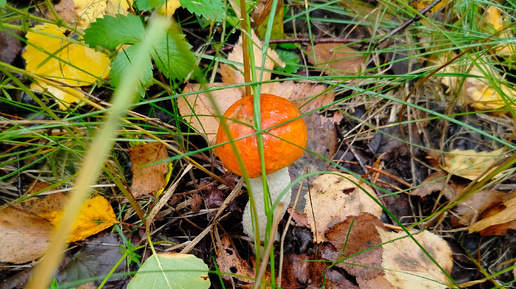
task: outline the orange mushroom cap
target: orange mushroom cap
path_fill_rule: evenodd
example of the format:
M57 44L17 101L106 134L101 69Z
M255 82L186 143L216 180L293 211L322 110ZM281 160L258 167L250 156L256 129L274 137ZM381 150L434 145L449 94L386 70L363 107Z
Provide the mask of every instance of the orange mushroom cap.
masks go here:
M302 117L269 130L262 134L264 150L266 174L270 174L295 162L304 152L307 140L307 132L305 123ZM292 103L283 97L267 94L261 94L260 100L261 118L262 129L264 130L300 116L300 112ZM253 96L246 96L236 102L225 112L221 121L226 123L233 140L256 132L253 126ZM250 178L255 178L261 176L261 165L256 134L235 141L236 147L244 163L247 172ZM215 152L227 169L238 175L242 176L242 172L230 143L215 148ZM230 140L221 123L218 129L216 143L220 144Z

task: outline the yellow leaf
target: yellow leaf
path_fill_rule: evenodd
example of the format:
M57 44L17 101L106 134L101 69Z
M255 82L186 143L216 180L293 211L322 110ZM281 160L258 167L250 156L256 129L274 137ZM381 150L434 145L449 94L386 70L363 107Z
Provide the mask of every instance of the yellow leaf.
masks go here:
M485 173L487 174L496 168L492 167L499 159L503 152L503 148L489 152L477 152L473 150L458 150L458 149L450 151L444 158L443 169L447 171L451 174L457 175L467 179L472 180Z
M172 17L175 12L181 5L179 1L177 0L171 0L167 1L166 5L161 6L158 11L160 13L169 17Z
M113 210L109 202L103 196L98 196L85 201L77 218L74 223L72 235L69 235L68 242L72 242L84 239L114 225L117 221ZM57 210L40 216L50 221L53 225L58 226L63 216L63 210Z
M72 103L76 102L84 95L72 87L62 87L58 88L54 86L50 85L46 83L32 83L30 87L32 91L43 93L45 92L49 93L58 99L58 103L60 110L64 110L72 104Z
M32 45L28 45L26 50L23 55L27 63L26 69L31 72L63 83L72 86L85 86L93 84L97 79L107 77L110 68L109 67L110 60L106 55L83 45L73 44L66 40L65 29L52 24L36 25L33 30L28 32L26 37ZM67 97L66 103L77 101ZM33 32L38 31L44 34ZM50 36L54 35L60 38Z
M132 5L133 1L131 0L75 0L75 11L79 18L77 24L77 28L84 29L90 26L90 23L95 22L97 18L103 18L104 15L109 15L114 16L118 14L128 15L128 10Z
M501 31L510 24L508 21L504 20L504 13L495 6L489 6L486 10L483 18L488 25L485 27L488 32L492 33L497 31ZM498 45L489 52L500 54L503 56L509 56L513 55L516 49L512 44L508 44L504 45ZM512 33L508 31L503 31L497 37L511 39L515 38Z
M409 1L409 4L414 8L420 11L425 8L431 4L432 4L433 0L417 0L415 1ZM449 3L451 1L449 0L443 0L433 7L430 11L435 12L439 10Z

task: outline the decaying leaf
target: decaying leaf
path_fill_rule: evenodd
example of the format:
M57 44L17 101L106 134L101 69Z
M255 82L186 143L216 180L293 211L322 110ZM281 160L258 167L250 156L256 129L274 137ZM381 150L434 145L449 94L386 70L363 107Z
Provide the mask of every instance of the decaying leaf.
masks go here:
M365 57L360 53L351 48L338 43L324 43L307 47L307 55L311 62L320 70L329 75L339 76L340 75L356 75L362 70L362 66L365 62Z
M317 242L321 242L325 241L325 234L326 230L336 224L345 220L350 216L358 216L363 213L369 213L378 218L382 216L382 208L372 199L377 197L373 190L366 184L351 175L345 174L340 175L328 174L323 174L313 181L312 186L311 195L305 195L306 203L305 212L312 231L316 237Z
M377 217L367 213L356 216L351 216L327 230L326 235L327 242L331 243L335 248L339 258L337 266L343 268L349 273L359 279L369 280L382 275L382 269L380 268L382 263L382 247L377 245L382 244L380 236L376 231L376 227L383 228L385 227Z
M103 78L107 77L109 70L109 65L110 61L107 56L88 47L82 45L74 44L66 40L66 29L52 24L36 25L26 36L31 45L28 45L23 55L27 63L26 70L45 78L65 84L66 85L58 88L54 85L49 85L47 82L39 81L31 87L37 91L51 90L57 98L62 100L59 103L61 109L65 109L70 104L77 101L77 92L73 87L88 86Z
M141 196L157 192L165 187L166 183L166 175L168 171L168 167L166 162L161 162L157 164L149 165L149 164L163 160L169 157L166 148L163 144L157 142L134 146L129 149L130 160L132 164L133 182L131 186L131 190L134 197L137 198Z
M43 255L49 244L49 237L54 227L46 220L36 215L15 208L9 207L4 209L0 210L0 262L7 262L17 264L24 263L35 260Z
M240 257L235 249L232 247L230 239L226 234L221 240L216 259L217 265L221 272L230 272L238 276L229 275L225 274L221 276L226 280L230 280L233 278L245 284L252 284L255 276L255 270L252 268L256 268L256 262L254 257L249 257L252 263L252 267L247 260L245 260ZM265 274L265 280L270 283L270 273L268 270Z
M443 169L450 173L470 180L474 180L481 175L486 174L496 169L495 164L500 161L503 156L504 148L500 148L489 152L477 152L474 150L453 150L446 154L443 159Z
M384 278L395 288L447 288L448 279L444 273L421 249L416 243L403 232L398 233L385 231L385 229L377 228L379 234L383 243L383 254L382 267L385 273ZM418 233L411 231L414 237L417 241L428 253L445 272L450 273L453 265L452 252L445 240L434 234L428 231L423 231Z

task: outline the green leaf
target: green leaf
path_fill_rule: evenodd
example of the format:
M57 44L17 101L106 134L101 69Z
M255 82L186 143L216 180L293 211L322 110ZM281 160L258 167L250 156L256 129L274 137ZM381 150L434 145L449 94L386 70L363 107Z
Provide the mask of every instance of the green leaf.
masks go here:
M155 8L159 7L166 4L167 0L136 0L135 3L136 7L140 10L151 10Z
M280 49L276 49L276 52L281 60L285 63L285 68L277 67L280 70L282 70L287 73L295 73L298 71L299 67L299 59L296 53L292 51Z
M196 1L188 0L180 0L181 7L185 8L190 12L208 19L211 20L221 21L224 14L226 10L224 3L224 1L218 0L200 0Z
M180 254L163 253L151 256L147 259L127 286L128 289L151 288L194 288L202 289L210 287L210 281L208 277L208 267L202 260L192 255L186 254Z
M119 14L114 17L106 15L104 18L100 18L95 22L91 23L91 27L85 30L85 43L92 47L100 46L109 49L114 49L121 44L136 44L142 40L145 30L144 26L140 18L131 14L126 15Z
M0 8L4 8L5 7L7 3L6 4L6 0L0 0Z
M131 46L120 53L116 58L111 65L111 70L109 74L109 78L111 78L111 82L112 86L116 87L120 84L123 73L127 69L134 71L135 70L144 70L143 78L140 80L141 84L138 91L141 95L145 95L145 88L152 84L152 79L153 75L152 70L152 64L150 60L151 59L147 59L144 66L136 68L131 66L132 61L134 58L134 54L138 51L139 44Z
M181 43L177 43L171 35L167 34L167 37L165 38L156 45L152 56L157 67L167 78L172 79L182 80L194 69L195 59L192 52L190 51L191 47L184 39L184 35L179 36Z

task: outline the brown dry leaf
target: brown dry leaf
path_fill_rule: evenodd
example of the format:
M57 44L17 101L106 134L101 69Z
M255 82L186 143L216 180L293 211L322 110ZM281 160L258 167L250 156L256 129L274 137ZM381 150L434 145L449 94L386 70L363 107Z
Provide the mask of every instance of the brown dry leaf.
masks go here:
M473 224L469 229L469 233L479 232L493 226L497 225L501 225L507 223L516 221L516 198L513 198L503 203L503 205L497 212L493 213L485 218ZM513 224L506 224L507 229L513 226ZM494 230L490 233L499 233L500 230ZM486 232L483 234L488 235L488 233Z
M14 207L21 209L25 211L42 217L55 211L58 211L63 209L67 201L67 196L63 193L57 193L55 194L50 194L44 198L34 197L13 206Z
M241 84L245 83L243 72L243 58L242 37L241 37L231 53L228 56L228 61L236 63L234 68L228 64L221 64L220 71L222 75L222 82L228 84ZM271 73L266 70L272 70L276 65L284 68L284 64L276 53L276 52L268 48L265 62L263 75L261 80L266 81L271 79ZM261 51L262 49L262 44L260 40L256 35L254 31L252 31L253 51L254 59L256 67L256 75L260 80L261 70L261 66L263 58Z
M232 247L230 238L226 234L221 240L221 247L219 248L216 260L218 267L221 272L234 273L232 274L243 276L241 277L224 274L222 276L223 279L228 280L235 279L247 285L238 288L251 288L251 286L254 282L255 272L253 268L256 268L256 262L254 257L250 257L251 265L245 260L240 257L235 249ZM270 282L270 271L265 272L265 278L266 282Z
M383 224L376 216L366 213L358 216L359 217L351 216L342 222L335 225L326 231L326 241L333 244L337 251L340 252L337 266L342 268L358 279L363 279L367 280L376 278L381 275L383 270L379 269L382 263L382 247L371 248L382 243L379 235L376 231L376 227L385 229ZM358 253L359 254L348 259L348 257ZM333 262L338 260L329 260Z
M307 48L307 55L310 61L314 65L326 74L335 76L344 75L355 75L362 71L362 66L366 61L363 55L355 50L339 43L325 43L321 44L317 44L313 47L309 45ZM315 59L313 58L315 53Z
M98 196L86 200L83 204L77 218L74 222L72 232L68 239L68 242L72 242L84 239L90 236L100 232L114 225L117 221L116 216L109 202L103 196ZM50 221L54 226L58 226L63 216L63 210L57 210L49 213L41 214L42 217Z
M220 120L215 111L216 111L210 99L210 94L222 114L234 103L238 100L243 97L243 91L239 88L225 88L221 90L214 90L207 94L208 93L191 94L178 99L178 108L184 120L206 137L210 144L214 144ZM192 84L188 83L184 90L184 93L188 93L200 90L200 84ZM210 87L213 88L222 87L226 84L220 83L213 83Z
M46 220L36 215L11 207L4 209L0 210L0 262L6 262L18 264L24 263L35 260L43 255L49 243L49 237L54 227Z
M351 175L345 174L336 175L334 174L323 174L313 181L312 186L311 195L305 194L306 205L305 210L311 229L315 236L317 242L321 242L325 241L325 234L326 230L334 225L343 221L350 216L358 216L364 213L369 213L376 217L380 218L382 214L382 209L370 196L376 198L374 191L366 184Z
M400 238L407 235L403 232L398 233L392 232L387 232L385 229L377 228L379 234L383 243L383 256L382 267L385 268L385 278L394 288L447 288L446 284L448 280L446 276L424 253L416 243L410 237ZM447 273L450 273L453 265L452 252L445 240L427 230L416 234L413 230L414 237L419 243Z
M133 181L131 188L132 193L135 198L157 192L166 186L166 175L168 171L168 166L166 162L150 165L149 164L163 160L168 158L168 153L165 146L157 142L134 146L129 149L130 162L132 163Z
M478 177L483 174L487 175L490 172L496 169L495 164L500 161L503 156L504 148L499 149L488 152L477 152L474 150L461 150L455 149L444 155L443 160L443 169L451 174L463 177L470 180L474 180Z

